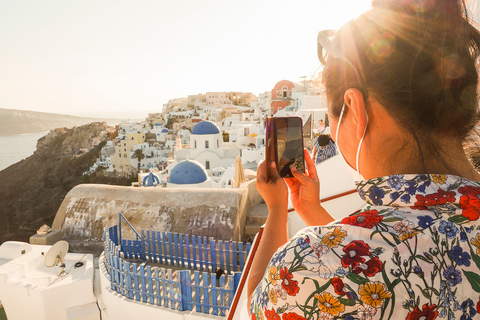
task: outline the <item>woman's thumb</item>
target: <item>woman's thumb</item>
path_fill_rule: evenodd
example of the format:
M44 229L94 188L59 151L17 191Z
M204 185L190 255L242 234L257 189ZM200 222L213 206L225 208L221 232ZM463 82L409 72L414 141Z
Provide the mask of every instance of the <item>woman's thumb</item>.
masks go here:
M310 179L302 172L295 167L296 166L290 165L290 170L295 178L303 185L307 183Z

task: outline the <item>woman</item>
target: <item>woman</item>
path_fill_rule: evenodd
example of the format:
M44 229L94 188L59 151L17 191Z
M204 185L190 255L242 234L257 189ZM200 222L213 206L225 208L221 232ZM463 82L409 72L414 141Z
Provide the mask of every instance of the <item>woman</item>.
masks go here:
M480 176L469 163L462 144L476 123L478 77L476 64L480 46L480 34L467 20L464 2L454 0L373 0L373 9L341 28L330 44L321 33L318 39L328 52L323 75L329 106L330 129L340 152L347 162L361 177L357 183L359 195L367 202L364 209L327 226L333 219L322 207L318 198L319 184L314 164L306 151L307 175L294 171L295 178L280 179L274 164L261 163L257 173L257 188L266 202L269 212L262 239L253 263L248 286L252 317L256 319L432 319L473 319L480 309L480 232L477 228L480 211ZM289 240L286 231L288 185L290 189L292 204L308 226ZM272 182L266 183L265 170L270 170Z

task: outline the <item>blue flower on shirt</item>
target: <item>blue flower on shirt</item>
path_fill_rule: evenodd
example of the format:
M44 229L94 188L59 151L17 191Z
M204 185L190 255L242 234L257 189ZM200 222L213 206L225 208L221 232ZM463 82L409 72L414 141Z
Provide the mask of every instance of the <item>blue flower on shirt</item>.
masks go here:
M271 263L276 265L277 264L281 262L284 258L286 254L286 251L284 250L280 251L278 251L273 255L271 259Z
M411 195L415 195L417 190L416 186L416 182L414 181L407 181L406 183L408 187L406 188L405 189L406 192Z
M382 198L383 198L385 194L383 190L377 187L373 187L369 196L369 197L375 205L382 205L383 203Z
M433 225L433 218L430 216L419 216L418 219L419 220L418 225L423 228L426 229Z
M449 238L454 238L458 232L458 228L451 222L448 222L444 220L440 220L440 225L438 229L440 233L444 234Z
M415 266L413 267L413 271L415 274L422 275L423 275L424 272L423 271L421 267L419 266Z
M468 299L462 303L460 307L464 314L462 315L460 319L463 320L467 320L472 319L472 317L476 315L477 312L474 306L474 302L470 299Z
M450 266L443 272L444 277L451 286L455 286L463 281L462 280L462 279L460 271L456 270L454 267Z
M407 204L411 203L410 202L411 197L410 194L404 194L401 198L400 197L401 201Z
M298 241L297 239L297 244L302 250L308 247L309 245L307 241L303 237L299 237Z
M404 183L404 180L403 175L392 175L394 176L390 176L388 180L388 184L393 188L399 191Z
M422 184L419 186L417 190L422 193L425 193L426 187L428 187L431 183L431 181L429 180L427 181L426 181Z
M471 257L467 252L463 252L463 250L462 248L458 246L454 246L450 251L449 254L452 259L454 259L457 264L460 265L470 266L470 261Z
M358 193L362 200L366 200L365 193L363 189L358 189Z
M396 201L394 200L398 199L399 195L399 192L392 192L394 193L390 193L390 198L393 200L391 201Z

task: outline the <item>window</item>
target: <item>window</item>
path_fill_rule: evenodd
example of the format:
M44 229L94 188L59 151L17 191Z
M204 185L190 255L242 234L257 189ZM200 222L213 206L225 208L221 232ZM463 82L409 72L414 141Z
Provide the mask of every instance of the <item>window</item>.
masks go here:
M244 136L248 136L249 134L249 128L244 128Z
M124 158L127 158L127 154L124 154Z
M288 97L288 88L286 87L282 87L282 98L285 99Z
M219 148L219 140L217 138L217 148Z
M198 141L194 140L194 147L196 150L197 146L197 142Z
M207 159L205 163L205 167L208 171L210 168L210 161L208 160Z
M208 149L209 147L209 141L207 141L209 140L205 141L205 148Z

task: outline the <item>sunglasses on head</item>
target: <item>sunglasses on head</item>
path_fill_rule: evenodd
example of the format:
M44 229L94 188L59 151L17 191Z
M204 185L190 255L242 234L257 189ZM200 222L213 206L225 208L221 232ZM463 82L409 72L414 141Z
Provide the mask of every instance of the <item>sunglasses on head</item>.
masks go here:
M366 99L368 95L368 91L366 86L356 67L354 65L339 48L334 45L334 43L328 38L335 35L336 31L334 30L323 30L318 33L317 40L317 54L320 61L323 65L326 65L326 61L325 56L323 53L324 49L328 53L329 57L339 59L345 62L352 68L359 83L363 91L364 95L364 99Z

